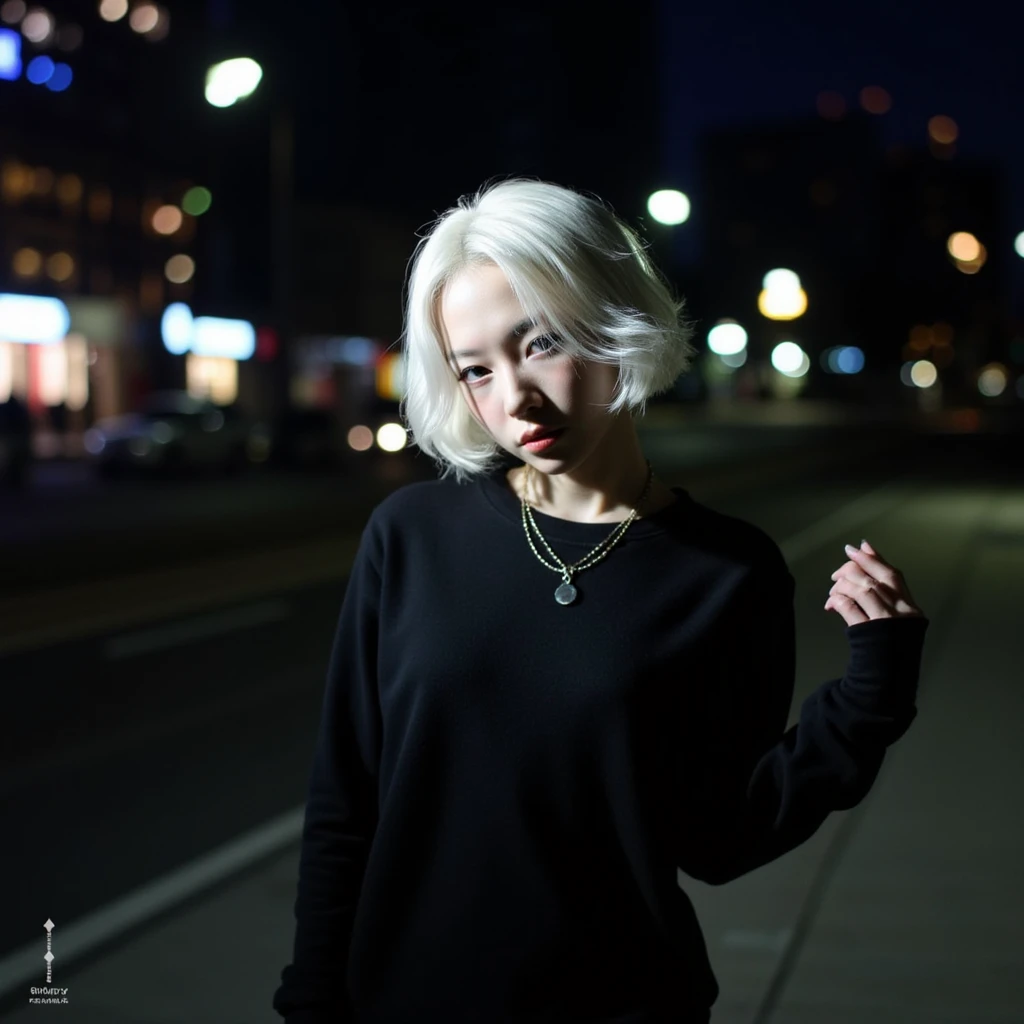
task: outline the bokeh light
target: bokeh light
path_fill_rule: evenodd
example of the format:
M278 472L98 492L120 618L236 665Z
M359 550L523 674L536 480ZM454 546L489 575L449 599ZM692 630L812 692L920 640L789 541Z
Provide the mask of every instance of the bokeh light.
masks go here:
M0 7L0 20L9 25L16 25L21 22L27 12L27 6L24 0L7 0Z
M748 333L739 323L734 320L726 318L718 321L708 332L707 343L709 350L720 356L730 356L738 354L746 347L748 340Z
M891 109L892 103L891 97L885 89L877 86L870 86L862 89L859 97L862 108L869 113L879 115L885 114Z
M676 190L667 189L656 191L649 196L647 204L648 211L652 218L660 223L671 226L683 223L689 218L691 210L690 200L685 194Z
M46 84L52 77L56 66L53 60L47 56L42 55L36 57L29 62L25 72L26 79L33 84L40 85Z
M56 189L58 199L62 204L70 206L80 202L84 189L82 179L76 174L63 174L58 179Z
M795 342L789 340L778 343L773 349L770 356L771 365L779 372L790 377L801 377L807 374L810 367L810 360L802 348Z
M828 348L821 354L820 362L827 372L842 375L853 375L861 372L865 364L865 357L863 351L857 346L838 345Z
M252 94L258 86L263 74L261 66L254 60L245 57L231 59L211 66L206 74L205 98L214 107L225 108Z
M378 447L387 452L396 452L401 450L407 445L408 437L405 427L398 423L385 423L377 430L376 439Z
M954 259L969 262L975 260L979 255L981 248L980 244L975 236L968 232L957 232L950 235L947 241L947 250Z
M44 45L49 42L55 31L54 21L50 13L41 8L31 8L21 22L21 31L25 38L37 45Z
M43 265L43 258L39 251L30 247L25 247L15 252L12 261L12 268L15 274L22 278L35 278L41 273Z
M1006 367L1000 363L991 363L981 369L978 376L977 383L978 390L984 397L997 397L1004 392L1008 384L1009 379Z
M366 451L372 448L374 441L374 436L372 430L368 427L364 425L355 425L348 432L347 437L347 441L350 447L356 451Z
M162 205L154 212L151 223L154 231L162 235L172 235L180 229L183 219L182 211L177 207L172 205Z
M129 19L130 27L139 34L147 34L157 27L159 20L159 12L157 6L153 3L145 2L137 5L132 9Z
M933 141L942 145L949 145L955 142L958 136L958 126L950 117L943 115L936 115L928 120L928 134Z
M53 254L46 260L47 275L56 282L64 282L70 279L74 273L75 265L73 258L67 252L58 252Z
M1020 257L1024 258L1024 232L1020 232L1015 238L1014 247L1015 251Z
M987 261L987 251L984 245L979 243L978 252L974 259L970 260L956 260L955 265L960 272L970 275L977 274Z
M186 254L178 254L168 259L165 265L165 275L170 282L176 284L183 284L191 280L195 273L196 267L194 260Z
M53 73L46 83L46 88L53 92L61 92L66 90L72 82L73 78L73 72L68 64L61 62L55 64Z
M907 376L910 385L920 388L928 388L934 385L938 379L937 367L928 359L921 359L909 364L907 368Z
M208 211L212 204L212 194L206 187L196 186L188 190L185 194L182 201L182 209L191 216L199 216Z
M777 268L764 275L763 288L758 297L758 309L766 318L774 320L790 320L798 318L806 312L808 301L806 292L802 289L799 276L790 269Z
M168 36L170 27L170 16L166 8L160 5L154 5L157 12L157 17L156 22L153 27L144 33L144 38L149 42L158 42L164 39Z
M123 18L128 12L129 7L128 0L101 0L98 10L100 17L107 22L116 22Z

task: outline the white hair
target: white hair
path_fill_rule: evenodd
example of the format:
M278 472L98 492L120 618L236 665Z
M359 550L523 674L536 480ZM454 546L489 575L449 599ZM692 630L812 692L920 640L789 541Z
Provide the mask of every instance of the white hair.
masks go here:
M501 448L473 416L451 364L439 307L444 288L458 272L468 267L491 263L501 269L527 316L549 325L558 336L557 347L575 359L618 365L619 373L609 414L645 412L647 398L669 390L697 354L690 342L693 327L681 319L685 301L674 298L637 234L598 200L550 183L517 178L486 186L442 214L418 243L411 262L404 324L405 392L400 409L418 447L436 462L444 477L454 473L459 482L493 469L502 459Z

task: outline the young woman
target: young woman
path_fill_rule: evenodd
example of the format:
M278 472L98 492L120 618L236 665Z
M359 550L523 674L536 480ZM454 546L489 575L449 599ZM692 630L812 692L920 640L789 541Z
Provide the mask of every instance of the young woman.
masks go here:
M851 808L868 793L887 749L911 724L926 624L901 575L868 544L848 549L826 606L844 619L851 652L845 676L825 682L802 704L799 724L786 731L795 670L794 580L775 541L754 525L712 510L658 479L641 450L634 419L649 397L669 388L695 354L681 312L635 234L598 201L552 184L509 179L446 211L417 248L407 295L405 415L416 443L441 469L440 480L401 487L374 510L362 535L336 633L308 794L299 874L293 963L285 968L273 1005L288 1022L496 1024L527 1022L707 1022L718 991L695 914L676 873L721 885L786 853L810 837L833 810Z

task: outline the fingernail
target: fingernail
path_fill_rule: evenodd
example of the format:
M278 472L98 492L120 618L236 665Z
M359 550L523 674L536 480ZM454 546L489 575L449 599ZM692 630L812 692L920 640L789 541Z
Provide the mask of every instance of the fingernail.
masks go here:
M858 549L847 543L845 545L845 549L847 553L852 554L857 553Z
M862 548L865 544L870 546L868 541L866 539L862 539L861 544Z

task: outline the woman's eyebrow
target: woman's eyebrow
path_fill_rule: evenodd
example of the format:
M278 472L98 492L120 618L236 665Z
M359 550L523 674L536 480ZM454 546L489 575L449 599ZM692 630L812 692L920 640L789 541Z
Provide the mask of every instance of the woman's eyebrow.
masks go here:
M506 343L511 340L520 338L538 325L534 318L526 318L514 325L505 339ZM485 350L475 349L469 349L451 353L449 357L450 362L454 365L459 358L475 358L486 354Z

